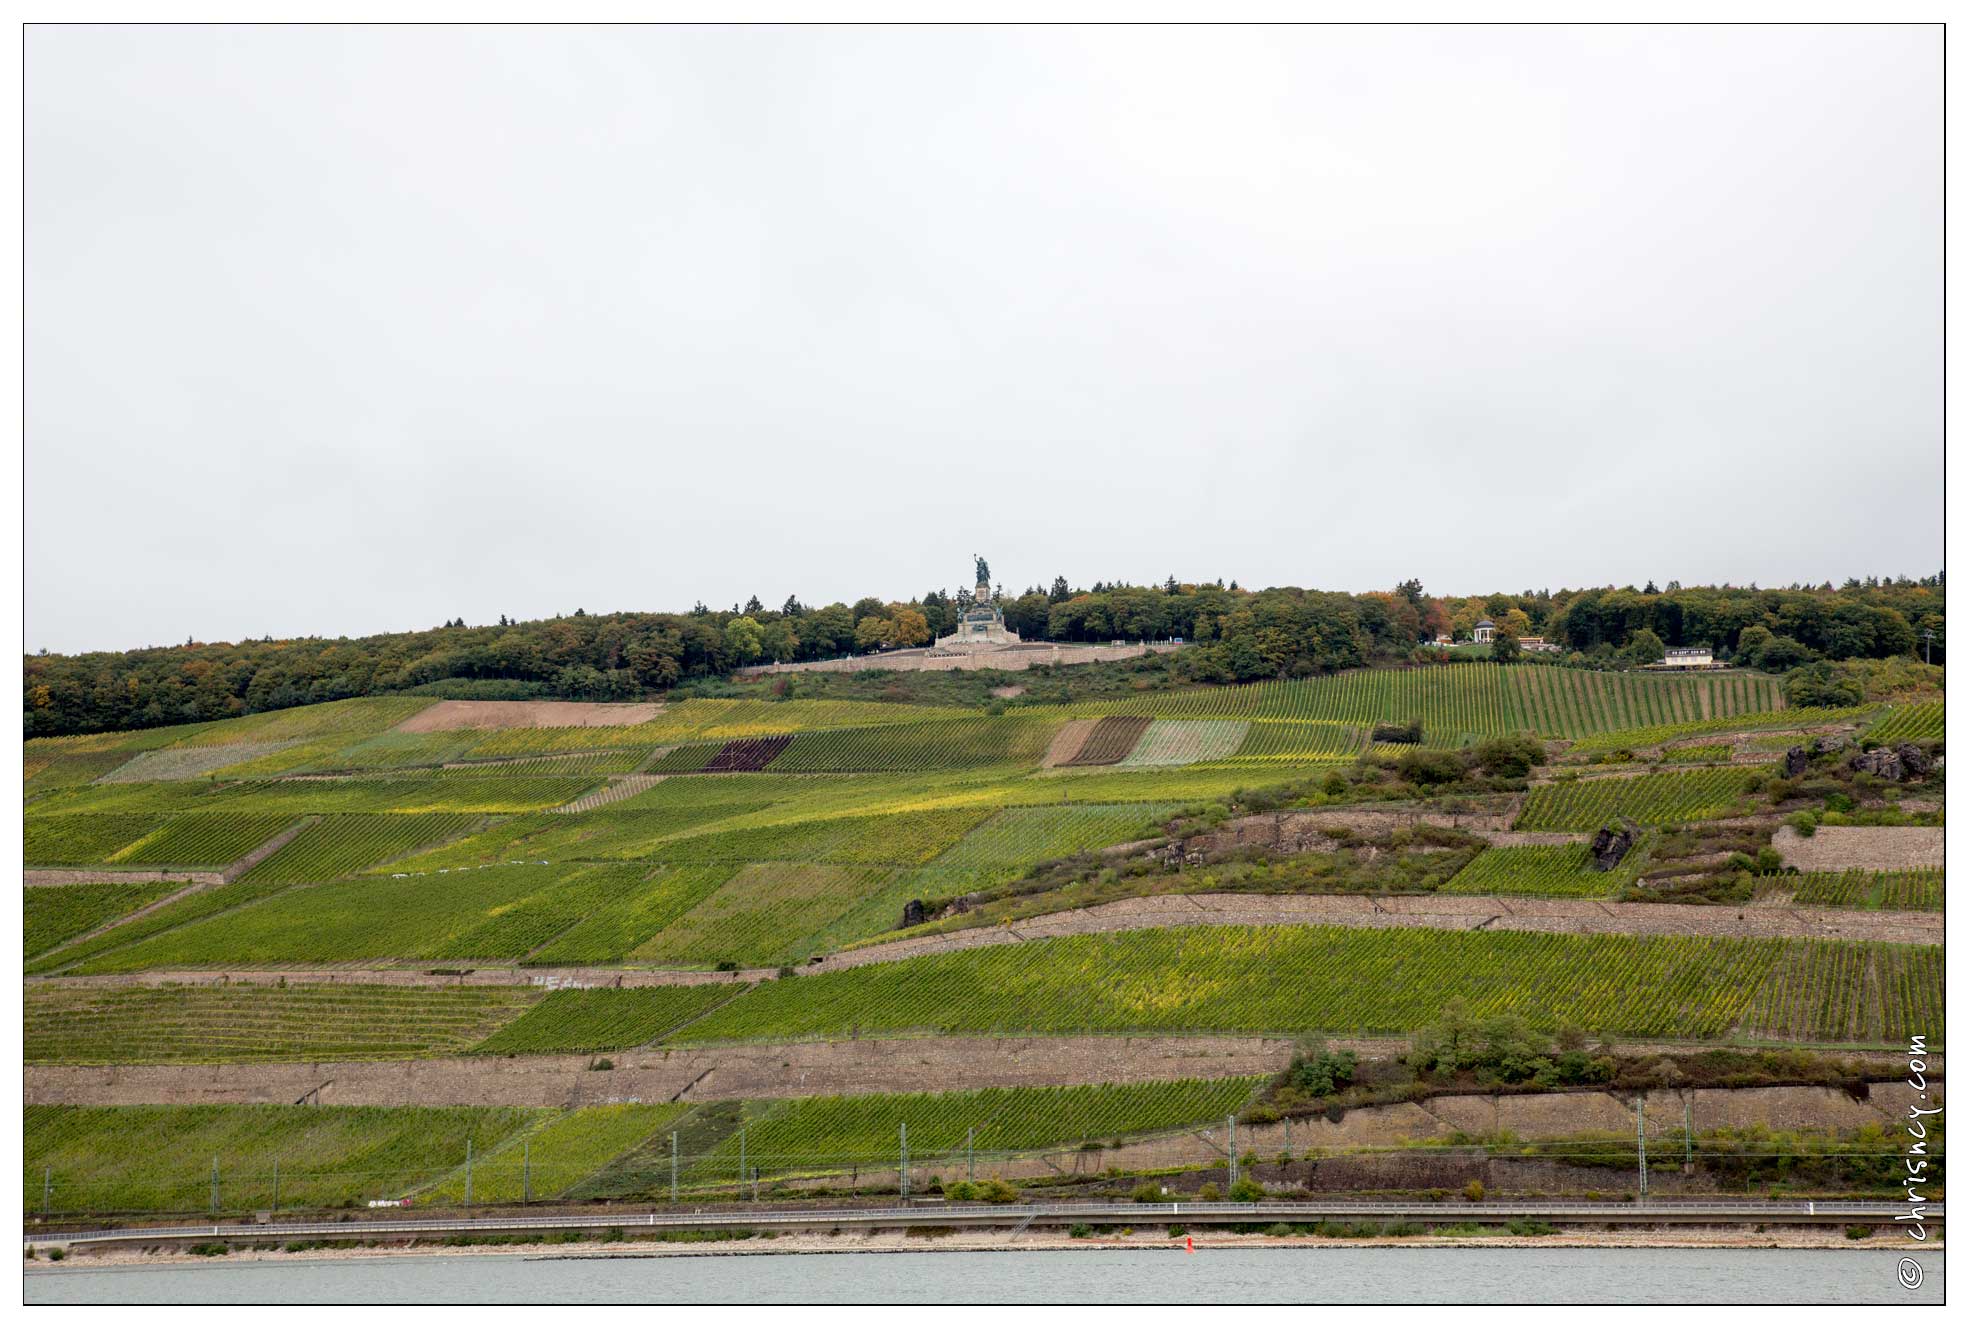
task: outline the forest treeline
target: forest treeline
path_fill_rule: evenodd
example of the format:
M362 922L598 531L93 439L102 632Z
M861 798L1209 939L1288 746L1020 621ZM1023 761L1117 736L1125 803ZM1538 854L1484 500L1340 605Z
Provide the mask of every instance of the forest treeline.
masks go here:
M1373 663L1436 658L1418 645L1444 632L1463 637L1484 617L1517 636L1543 636L1566 649L1546 662L1605 668L1645 663L1659 648L1701 644L1749 666L1783 672L1814 661L1941 655L1944 585L1939 576L1767 590L1728 587L1598 588L1465 597L1433 597L1412 579L1391 591L1353 594L1284 587L1253 591L1219 582L1070 587L1064 578L1014 596L995 594L1009 626L1031 641L1090 642L1183 639L1193 644L1156 671L1161 682L1232 682L1326 672ZM467 627L461 619L431 630L369 636L201 643L118 652L25 657L24 722L28 737L139 728L206 720L393 691L611 701L642 697L758 662L811 660L924 643L953 630L972 596L935 591L904 603L869 599L809 607L790 596L776 611L759 602L679 613L576 613L543 620Z

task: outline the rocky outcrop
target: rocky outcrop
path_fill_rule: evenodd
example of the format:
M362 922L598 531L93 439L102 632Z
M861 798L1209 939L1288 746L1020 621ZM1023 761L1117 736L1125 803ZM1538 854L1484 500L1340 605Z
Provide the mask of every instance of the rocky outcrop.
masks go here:
M1635 831L1629 827L1615 828L1603 827L1595 836L1590 846L1595 871L1608 872L1618 866L1632 848L1635 840Z
M1848 765L1854 770L1867 772L1883 779L1897 782L1925 777L1933 769L1933 762L1926 752L1912 743L1903 742L1892 747L1874 748L1850 757Z

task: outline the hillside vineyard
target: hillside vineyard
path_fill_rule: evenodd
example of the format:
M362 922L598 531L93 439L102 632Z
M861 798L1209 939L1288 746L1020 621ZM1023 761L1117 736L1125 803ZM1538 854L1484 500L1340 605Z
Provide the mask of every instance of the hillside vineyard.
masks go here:
M1914 1032L1943 1048L1940 692L1794 707L1777 677L1740 668L1676 675L1469 661L1223 686L1141 687L1076 701L1009 688L977 705L898 683L894 699L789 696L766 677L711 695L621 705L371 696L176 727L29 739L25 748L27 1205L93 1216L334 1209L387 1198L434 1206L796 1196L808 1190L983 1185L1196 1189L1230 1182L1218 1131L1230 1117L1267 1151L1239 1174L1278 1188L1374 1192L1454 1166L1510 1186L1524 1149L1600 1149L1573 1130L1544 1127L1510 1150L1375 1126L1388 1103L1459 1094L1553 1095L1626 1077L1642 1091L1687 1095L1868 1080ZM1747 1107L1694 1096L1673 1114L1696 1184L1723 1184ZM1857 1109L1802 1124L1813 1183L1862 1195L1878 1177L1856 1164ZM959 645L1012 647L987 615Z

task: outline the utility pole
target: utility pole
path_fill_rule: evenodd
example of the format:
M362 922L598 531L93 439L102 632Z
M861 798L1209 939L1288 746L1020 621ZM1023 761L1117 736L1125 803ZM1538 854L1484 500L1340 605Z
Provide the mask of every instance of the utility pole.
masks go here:
M1288 1115L1284 1120L1284 1152L1288 1159L1292 1157L1291 1125L1291 1119Z
M674 1131L670 1133L671 1153L671 1165L670 1198L673 1206L678 1203L678 1134Z
M739 1137L739 1182L742 1187L748 1175L746 1156L746 1131L742 1126Z
M211 1187L211 1211L216 1215L219 1209L220 1201L219 1161L217 1156L214 1156L212 1162Z
M523 1203L530 1204L530 1139L523 1140Z
M1685 1093L1684 1097L1685 1119L1685 1171L1693 1172L1692 1123L1692 1117L1689 1097Z
M1228 1164L1228 1185L1235 1186L1238 1180L1238 1163L1236 1147L1235 1114L1227 1117L1228 1148L1227 1152Z
M1645 1204L1647 1196L1648 1175L1645 1145L1644 1098L1637 1096L1635 1103L1637 1115L1638 1189L1637 1204Z
M1923 629L1924 647L1924 662L1932 666L1932 642L1935 634L1932 628Z
M469 1209L473 1203L472 1182L473 1148L471 1139L468 1135L465 1169L464 1205Z
M907 1200L909 1193L909 1177L907 1131L906 1123L899 1123L900 1143L900 1198Z

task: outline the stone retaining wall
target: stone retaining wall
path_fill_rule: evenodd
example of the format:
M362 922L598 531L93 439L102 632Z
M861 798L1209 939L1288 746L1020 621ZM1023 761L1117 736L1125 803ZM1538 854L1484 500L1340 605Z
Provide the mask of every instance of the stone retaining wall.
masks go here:
M1291 1041L1266 1037L1088 1037L1052 1038L927 1038L631 1051L610 1054L614 1070L591 1070L588 1056L464 1057L391 1062L122 1066L31 1066L26 1068L25 1101L30 1104L262 1103L310 1102L335 1105L580 1106L632 1101L648 1103L814 1095L917 1092L927 1089L1127 1082L1274 1074L1290 1059Z

